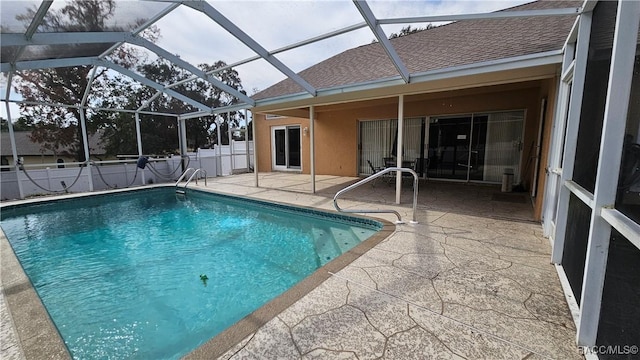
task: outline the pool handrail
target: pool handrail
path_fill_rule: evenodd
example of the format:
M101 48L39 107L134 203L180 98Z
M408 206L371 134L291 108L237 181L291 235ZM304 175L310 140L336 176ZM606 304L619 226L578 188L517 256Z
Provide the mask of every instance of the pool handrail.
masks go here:
M176 188L178 187L180 183L186 176L189 172L189 171L193 171L193 172L184 185L184 187L185 191L188 185L194 178L195 176L196 183L197 184L198 183L198 179L196 176L199 172L205 173L204 174L205 188L207 185L207 175L206 170L205 170L201 168L196 169L192 168L187 168L179 178L175 184Z
M336 193L333 200L334 206L338 212L355 213L392 213L396 215L398 219L397 224L403 224L401 216L397 211L390 209L367 210L359 209L343 209L338 206L337 201L339 197L343 194L390 172L406 172L412 174L414 178L413 187L414 192L413 195L413 217L410 223L414 224L418 223L416 218L418 183L419 178L416 172L410 168L388 167L344 188Z

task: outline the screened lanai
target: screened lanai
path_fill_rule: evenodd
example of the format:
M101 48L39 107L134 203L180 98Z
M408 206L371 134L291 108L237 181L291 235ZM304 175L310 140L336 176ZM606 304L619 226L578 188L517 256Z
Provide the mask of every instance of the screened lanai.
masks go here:
M314 192L317 161L326 168L338 167L332 156L343 155L345 164L355 164L356 156L340 154L332 145L348 139L355 145L359 134L332 125L345 125L343 115L356 124L361 120L388 122L390 129L400 129L397 144L391 139L383 147L391 153L395 147L396 163L402 163L405 152L403 130L420 121L410 114L416 103L452 108L456 101L486 103L488 88L494 100L509 102L509 95L527 87L540 125L532 132L548 146L539 146L539 171L532 175L546 181L540 188L543 231L553 245L552 257L576 326L576 343L587 353L597 345L631 346L638 337L638 271L633 271L640 260L638 213L638 91L639 87L638 32L640 10L638 1L586 1L544 1L536 10L502 9L528 2L474 2L461 13L458 7L429 7L427 2L385 2L371 1L317 2L146 1L84 2L99 7L109 3L109 16L98 17L75 10L71 1L1 1L1 69L5 88L1 99L11 139L12 162L3 166L2 179L22 174L12 121L26 108L43 104L26 100L12 90L23 76L48 69L82 70L87 85L78 90L77 102L47 101L46 106L76 110L78 117L64 121L77 121L81 130L86 181L90 185L95 162L91 162L86 119L101 111L125 114L136 129L126 141L136 144L134 156L148 156L141 126L148 117L165 116L176 120L180 162L188 151L189 122L205 117L214 118L214 130L235 111L245 121L262 115L264 133L252 129L257 144L269 144L269 134L291 125L282 119L302 119L293 131L308 143L310 192ZM516 39L497 57L488 46L506 44L505 38L484 35L486 47L466 47L464 40L480 33L462 32L457 42L421 43L424 52L413 58L406 57L407 49L394 46L408 43L388 40L405 26L422 27L477 20L491 34L505 29L499 20L524 19L534 23L566 17L566 34L554 39L553 48L545 47L545 37L525 26L506 33ZM149 59L160 59L189 73L188 78L173 82L147 77L127 60L128 48ZM147 89L147 95L124 107L106 107L100 98L113 92L99 83L98 77L125 78L133 90ZM221 93L219 104L203 102L180 86L198 81ZM225 84L220 74L228 70L237 70L243 80L242 87ZM440 112L436 116L475 116L477 110L467 108L460 113ZM169 100L181 105L158 112L158 101ZM72 23L55 16L64 10L82 21ZM345 68L343 53L363 55L352 59L355 66ZM324 152L316 150L318 130L324 131ZM448 51L456 45L467 52L431 52L437 45ZM221 59L225 65L207 69L198 66ZM253 156L269 151L269 145L255 145ZM256 187L259 171L270 171L253 160ZM400 197L402 181L396 181L396 203ZM312 66L326 61L329 65L321 72ZM522 106L506 107L500 110L521 110ZM163 30L159 38L154 31L155 26ZM437 65L426 69L427 59ZM540 33L555 26L540 26ZM500 168L491 176L500 179ZM528 35L535 39L517 42ZM491 230L492 222L480 228ZM453 136L453 140L470 140Z
M86 122L89 115L104 111L127 114L135 125L135 137L125 140L136 144L138 157L146 154L140 124L145 116L161 116L174 118L178 125L179 154L184 157L187 151L187 121L212 116L216 130L225 116L229 118L231 113L244 120L246 132L251 108L293 101L321 104L323 98L332 103L331 95L430 81L434 77L402 59L388 38L405 26L417 27L473 19L527 18L574 15L580 12L580 7L571 6L522 11L491 12L511 5L503 2L472 7L476 11L469 14L447 14L426 5L417 14L415 7L367 1L314 3L298 3L294 6L240 2L119 1L107 2L83 2L85 7L78 7L71 1L2 1L2 36L1 69L7 85L3 99L11 141L12 162L4 167L19 171L20 165L11 123L19 116L16 105L26 108L40 105L74 110L81 130L82 144L86 165L89 190L92 190L90 152ZM348 84L328 84L303 77L300 72L307 67L352 47L377 41L394 70L380 79L364 79ZM78 91L75 103L26 100L12 90L25 74L56 68L79 72L87 85ZM132 107L108 107L101 97L113 90L105 91L97 77L123 77L134 87L147 89L146 97L138 99ZM188 73L189 77L174 82L147 78L127 56L161 59ZM258 100L247 94L247 86L233 86L224 81L222 73L232 70L256 84L251 91L256 92L285 78L294 85L294 91L285 96L260 96ZM184 84L202 82L219 92L220 102L206 105L184 89ZM550 53L521 60L543 63L557 62L559 54ZM312 21L315 14L342 14L333 21ZM198 64L223 59L224 65L204 70ZM182 104L159 112L157 103L162 100ZM315 163L311 162L312 192L315 188ZM309 139L314 140L312 119ZM309 117L313 118L313 112L303 106ZM293 26L296 32L285 32ZM402 138L397 147L402 150ZM527 1L513 1L516 5Z

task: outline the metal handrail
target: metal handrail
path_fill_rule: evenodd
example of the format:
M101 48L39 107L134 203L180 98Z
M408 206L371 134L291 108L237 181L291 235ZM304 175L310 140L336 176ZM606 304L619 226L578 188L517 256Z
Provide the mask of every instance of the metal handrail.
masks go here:
M389 209L371 210L343 209L340 208L337 203L338 198L343 194L360 186L376 179L381 176L390 172L400 171L401 172L407 172L412 174L414 178L414 182L413 187L414 191L413 198L413 219L409 222L413 224L417 223L416 217L418 182L418 174L413 170L408 168L388 167L361 180L337 192L333 200L334 206L338 212L355 213L394 213L398 218L397 224L402 224L403 222L401 216L397 211Z
M195 171L195 169L193 168L187 168L182 174L177 181L175 185L177 187L181 181L185 178L189 171Z
M203 168L199 168L194 171L194 172L189 178L185 184L184 186L185 190L186 188L190 182L195 176L196 184L196 186L198 182L198 178L196 176L199 172L203 172L204 173L205 187L207 186L207 175L206 170L202 169Z
M193 172L186 182L184 186L185 190L186 189L188 185L194 178L195 176L196 183L197 184L198 183L198 179L196 176L199 172L204 172L205 186L207 186L207 175L206 170L205 170L201 168L196 169L192 168L187 168L179 178L175 184L176 188L178 187L180 182L184 179L189 172L189 171L193 171Z

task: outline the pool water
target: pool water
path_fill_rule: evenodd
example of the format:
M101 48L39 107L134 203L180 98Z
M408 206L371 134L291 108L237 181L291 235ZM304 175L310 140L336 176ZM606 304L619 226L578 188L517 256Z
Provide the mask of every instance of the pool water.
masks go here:
M185 197L178 197L172 188L159 188L3 209L1 225L17 256L74 358L79 359L109 358L158 359L181 357L291 287L326 263L381 229L377 222L306 210L294 210L288 207L192 191Z

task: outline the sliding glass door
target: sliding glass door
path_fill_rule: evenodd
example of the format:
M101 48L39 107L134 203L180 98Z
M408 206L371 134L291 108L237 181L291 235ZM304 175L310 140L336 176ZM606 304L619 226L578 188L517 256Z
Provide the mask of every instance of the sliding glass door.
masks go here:
M513 174L515 184L520 183L520 172L524 123L524 111L514 111L425 118L408 118L404 120L403 133L403 163L409 164L422 176L433 178L496 183L500 183L505 172ZM397 149L397 119L363 121L359 122L359 175L372 174L373 168L385 167L385 158L395 161Z
M367 175L372 173L372 167L385 167L385 158L390 159L394 162L397 155L397 137L398 133L397 129L398 119L387 119L383 120L374 120L360 121L359 126L359 175ZM403 160L408 163L420 163L416 160L421 157L425 150L426 139L425 134L425 118L406 118L403 123Z
M502 175L506 172L514 174L514 182L519 182L524 116L522 111L482 114L474 114L451 117L432 117L429 122L429 134L428 155L429 159L428 176L434 178L499 183L502 179Z
M272 127L272 164L273 170L301 170L301 137L300 126L279 126L277 127Z

